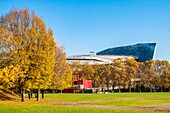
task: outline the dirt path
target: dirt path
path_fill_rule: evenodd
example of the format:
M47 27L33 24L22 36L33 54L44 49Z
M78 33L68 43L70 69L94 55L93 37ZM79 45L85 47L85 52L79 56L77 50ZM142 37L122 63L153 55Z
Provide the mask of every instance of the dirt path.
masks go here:
M166 104L163 104L155 106L140 107L127 106L129 107L125 106L114 106L100 105L83 104L79 104L79 102L60 102L62 103L57 103L54 105L61 106L75 106L80 107L95 108L99 108L108 109L112 109L127 110L132 110L147 111L152 111L165 112L170 113L170 103Z

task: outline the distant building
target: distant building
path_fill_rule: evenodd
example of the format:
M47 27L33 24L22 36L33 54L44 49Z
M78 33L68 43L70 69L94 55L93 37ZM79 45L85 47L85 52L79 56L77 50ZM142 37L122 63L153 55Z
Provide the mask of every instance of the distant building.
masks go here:
M67 62L77 61L84 62L89 62L91 64L98 64L111 63L114 59L121 58L132 58L140 62L144 62L148 60L152 60L154 57L156 49L156 43L141 43L137 44L126 46L117 47L111 48L101 51L96 54L94 52L90 52L90 55L80 55L68 56L67 58Z
M156 49L156 43L140 43L138 44L126 46L123 46L119 47L111 48L98 52L97 55L118 55L129 56L133 56L137 58L136 60L140 62L144 62L148 60L152 60L154 57Z

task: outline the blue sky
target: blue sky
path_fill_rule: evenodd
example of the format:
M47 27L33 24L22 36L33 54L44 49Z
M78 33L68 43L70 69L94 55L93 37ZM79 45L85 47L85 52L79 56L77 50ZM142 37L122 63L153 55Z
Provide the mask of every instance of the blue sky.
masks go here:
M31 11L35 11L36 14L44 20L47 26L52 28L54 32L55 39L60 45L64 45L65 51L68 55L89 54L90 51L98 52L104 49L123 45L127 45L134 44L142 42L157 42L157 49L155 59L166 60L170 60L170 0L0 0L0 15L8 13L11 8L21 9L23 8L27 8Z

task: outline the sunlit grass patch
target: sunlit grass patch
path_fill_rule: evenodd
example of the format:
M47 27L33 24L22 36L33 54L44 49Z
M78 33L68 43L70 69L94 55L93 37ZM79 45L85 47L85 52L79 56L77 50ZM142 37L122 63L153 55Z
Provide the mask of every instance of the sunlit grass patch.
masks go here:
M150 107L170 103L170 93L114 93L110 94L45 94L45 99L41 99L41 100L37 102L35 97L30 100L26 98L25 102L15 101L0 101L0 113L26 113L30 112L35 113L104 113L126 113L155 113L160 110L155 110L145 111L145 107ZM140 108L143 107L142 109Z
M0 113L31 113L29 112L34 113L126 113L124 112L129 113L155 113L157 112L153 112L149 111L151 112L141 111L129 110L125 110L109 109L93 108L76 107L70 106L44 106L40 105L26 106L18 106L14 105L12 106L0 106Z

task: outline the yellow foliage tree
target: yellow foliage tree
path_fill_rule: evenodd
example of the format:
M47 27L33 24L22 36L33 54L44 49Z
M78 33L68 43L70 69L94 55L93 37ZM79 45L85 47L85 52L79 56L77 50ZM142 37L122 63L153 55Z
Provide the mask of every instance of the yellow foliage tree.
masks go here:
M127 85L126 82L127 84L126 80L125 67L124 62L122 58L119 58L114 60L112 66L113 64L112 74L113 72L112 77L112 81L114 86L118 86L119 90L120 93L121 91L120 89L122 85L123 86L125 87Z
M131 88L133 84L134 85L133 83L135 83L136 75L138 66L139 66L137 61L133 59L127 58L124 63L125 63L126 77L127 85L128 83L129 92L131 92Z
M69 65L66 61L66 55L63 51L63 47L57 46L56 49L55 58L55 62L54 73L52 77L51 83L52 83L50 88L52 89L63 90L63 89L71 87L72 83L72 72Z

